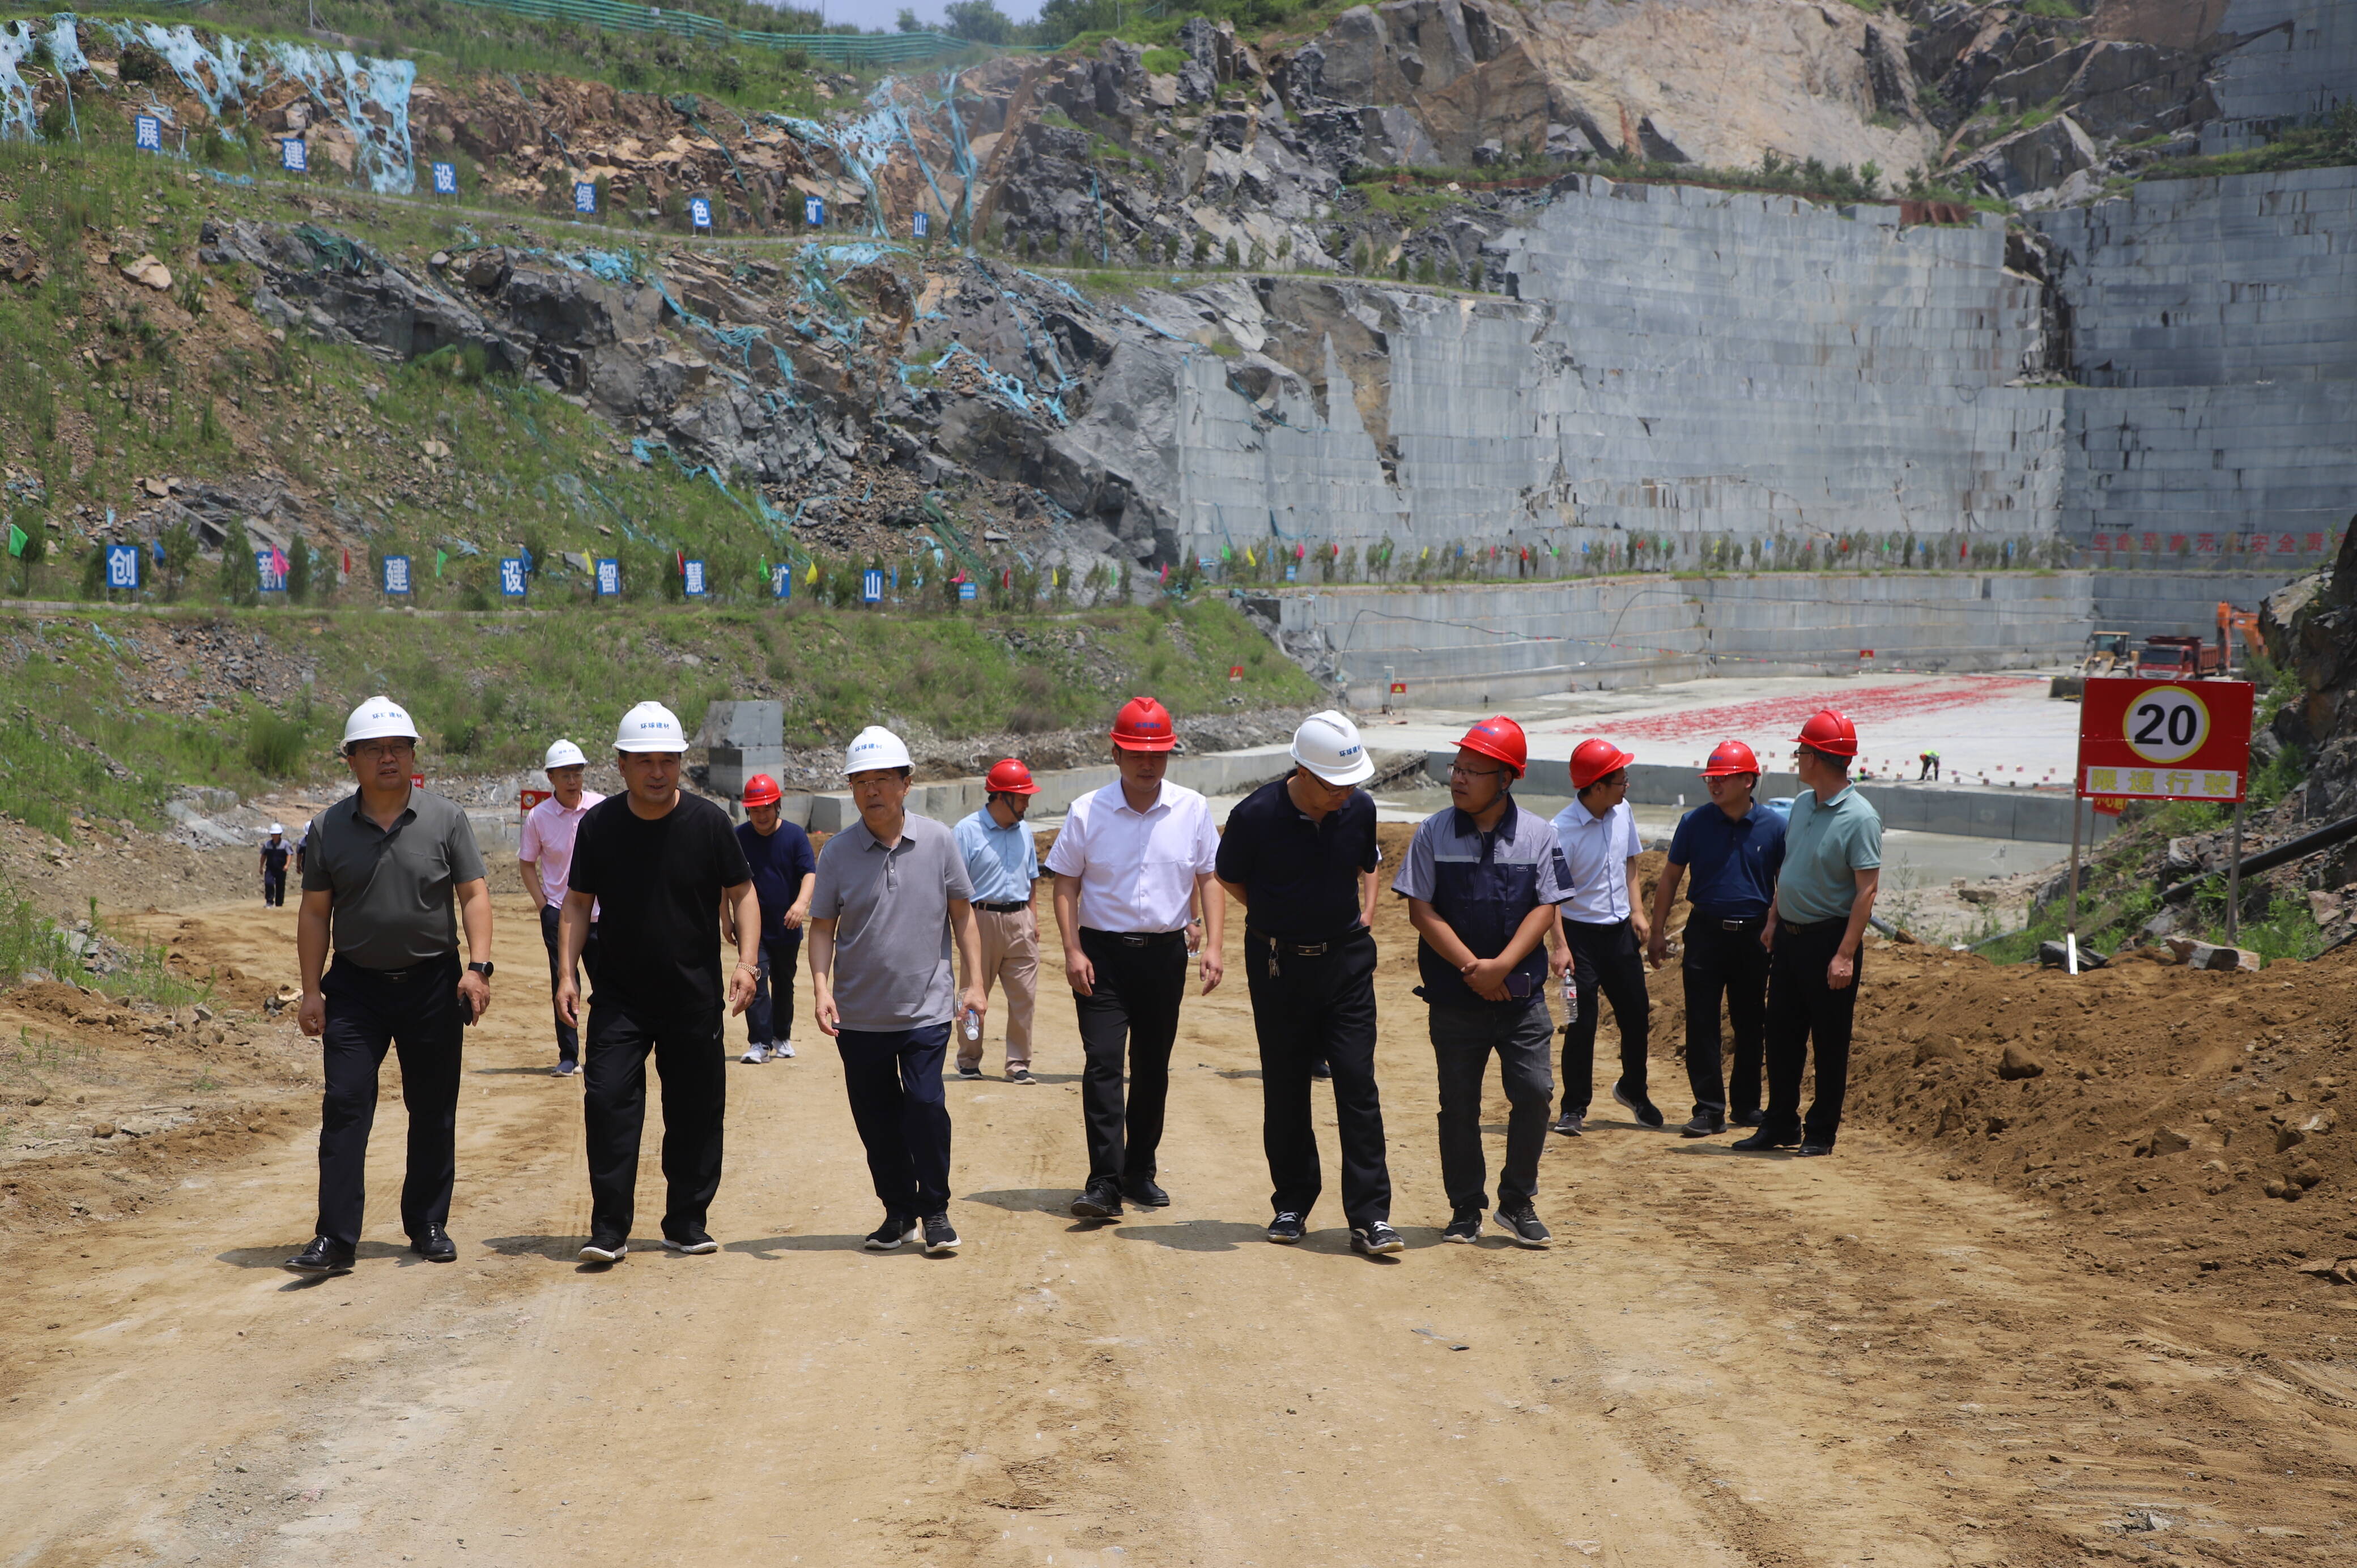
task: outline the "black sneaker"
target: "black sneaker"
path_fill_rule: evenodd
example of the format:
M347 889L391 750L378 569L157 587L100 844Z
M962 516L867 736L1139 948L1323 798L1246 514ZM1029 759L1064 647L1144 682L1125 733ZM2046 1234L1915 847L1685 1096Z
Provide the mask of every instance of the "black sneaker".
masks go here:
M1783 1134L1773 1133L1763 1126L1749 1136L1734 1142L1729 1147L1742 1152L1763 1152L1796 1145L1802 1141L1797 1134Z
M1573 1137L1583 1136L1585 1112L1566 1110L1558 1116L1551 1130L1559 1134Z
M1121 1193L1118 1184L1110 1178L1098 1178L1091 1181L1082 1195L1073 1201L1070 1208L1071 1214L1084 1219L1107 1219L1119 1217L1123 1211Z
M1820 1157L1832 1155L1835 1147L1831 1143L1805 1140L1800 1144L1795 1157Z
M1308 1069L1310 1077L1314 1079L1328 1080L1332 1077L1330 1063L1324 1060L1313 1062Z
M914 1217L888 1214L883 1223L863 1240L863 1249L873 1251L890 1251L917 1238L920 1230L919 1222Z
M1027 1085L1036 1084L1038 1080L1032 1074L1027 1066L1017 1066L1008 1069L1007 1079L1010 1083Z
M1551 1248L1553 1238L1551 1232L1537 1217L1532 1205L1525 1202L1511 1208L1501 1205L1494 1213L1493 1219L1508 1232L1511 1240L1518 1246L1534 1249Z
M1682 1135L1688 1138L1696 1138L1720 1134L1726 1130L1726 1120L1719 1112L1705 1110L1696 1112L1693 1118L1680 1129Z
M1405 1244L1398 1233L1387 1221L1374 1220L1364 1226L1351 1228L1351 1238L1353 1250L1362 1255L1372 1257L1392 1255L1405 1251Z
M1300 1242L1307 1233L1304 1217L1297 1211L1283 1211L1275 1217L1266 1229L1266 1239L1273 1243L1290 1245Z
M960 1063L956 1069L959 1078L966 1079L980 1079L983 1076L983 1071L979 1065L970 1065Z
M946 1213L926 1217L922 1224L922 1245L925 1255L931 1257L948 1256L960 1247L960 1238L947 1219Z
M1482 1230L1482 1214L1479 1207L1456 1209L1450 1221L1441 1233L1441 1240L1445 1242L1469 1244L1478 1240Z
M302 1274L339 1274L351 1272L355 1260L354 1250L339 1247L324 1236L319 1236L283 1264L285 1269Z
M1168 1193L1150 1178L1131 1178L1123 1182L1120 1187L1121 1195L1130 1202L1143 1208L1157 1208L1168 1207L1171 1201Z
M662 1244L666 1250L690 1255L705 1255L717 1252L717 1242L700 1227L686 1230L679 1237L664 1236Z
M1659 1129L1665 1123L1663 1115L1644 1094L1631 1095L1621 1083L1616 1082L1612 1093L1616 1102L1631 1112L1641 1124L1650 1129Z
M1755 1110L1731 1112L1728 1118L1729 1125L1751 1128L1757 1128L1764 1122L1764 1113Z
M436 1262L456 1262L457 1252L455 1245L442 1226L429 1222L421 1232L412 1238L412 1250L427 1261Z
M625 1256L628 1251L627 1238L607 1234L595 1236L580 1251L578 1257L585 1262L611 1264Z

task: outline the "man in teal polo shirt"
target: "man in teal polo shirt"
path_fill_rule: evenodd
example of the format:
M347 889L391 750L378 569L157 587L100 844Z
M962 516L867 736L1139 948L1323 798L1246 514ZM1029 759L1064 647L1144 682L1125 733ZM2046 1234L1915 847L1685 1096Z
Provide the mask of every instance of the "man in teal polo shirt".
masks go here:
M1803 1157L1831 1155L1843 1110L1863 939L1878 886L1881 830L1879 815L1849 782L1848 772L1858 747L1855 725L1839 712L1825 710L1809 718L1797 738L1796 768L1804 789L1793 802L1785 837L1784 857L1760 940L1770 951L1765 1058L1770 1099L1759 1131L1731 1147L1763 1152L1797 1144ZM1802 1075L1813 1039L1815 1052L1815 1094L1803 1122L1799 1106Z

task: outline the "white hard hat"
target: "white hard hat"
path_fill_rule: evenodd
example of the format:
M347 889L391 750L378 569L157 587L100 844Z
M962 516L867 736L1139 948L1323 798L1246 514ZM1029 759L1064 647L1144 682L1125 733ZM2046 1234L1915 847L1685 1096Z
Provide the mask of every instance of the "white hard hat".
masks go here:
M419 734L408 712L388 696L381 694L369 698L350 712L343 732L343 745L349 746L356 742L379 738L406 738L416 741Z
M268 834L275 836L283 836L285 830L282 822L273 822L269 826L267 831Z
M1361 784L1374 774L1375 768L1354 723L1339 712L1328 709L1307 717L1296 731L1290 753L1296 762L1327 783L1339 786Z
M912 766L910 756L904 743L893 733L879 726L869 726L859 733L846 748L845 771L847 776L873 769L908 768Z
M619 724L613 747L618 751L639 753L683 753L687 747L683 725L674 713L657 702L641 702L624 714Z
M587 758L577 745L568 739L561 738L548 746L544 758L544 768L551 771L562 768L587 765Z

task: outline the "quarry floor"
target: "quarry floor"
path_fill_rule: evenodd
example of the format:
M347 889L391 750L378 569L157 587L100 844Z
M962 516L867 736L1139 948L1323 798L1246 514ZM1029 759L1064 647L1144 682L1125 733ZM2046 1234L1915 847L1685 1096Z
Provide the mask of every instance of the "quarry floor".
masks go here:
M48 1078L87 1117L199 1087L234 1101L205 1139L87 1140L0 1167L12 1302L0 1325L0 1563L585 1563L1362 1564L1543 1563L1943 1565L2076 1562L2322 1563L2357 1548L2356 1294L2292 1267L2334 1257L2356 1171L2333 1137L2310 1138L2328 1176L2297 1205L2192 1165L2221 1135L2249 1155L2266 1106L2333 1100L2352 1014L2346 972L2326 960L2285 979L2128 966L2079 982L1927 949L1872 950L1851 1121L1832 1160L1755 1157L1640 1128L1610 1102L1604 1064L1589 1134L1548 1143L1539 1202L1555 1250L1441 1246L1431 1061L1400 907L1383 906L1381 1068L1403 1257L1376 1263L1351 1254L1330 1195L1299 1249L1268 1246L1256 1057L1241 974L1183 1014L1163 1169L1173 1207L1091 1227L1064 1212L1082 1167L1072 1013L1046 987L1033 1087L952 1080L956 1257L859 1251L876 1216L833 1051L802 1023L798 1060L729 1070L729 1156L705 1259L640 1250L609 1272L586 1272L579 1079L551 1079L541 950L519 899L500 897L499 1004L468 1040L452 1266L425 1265L400 1249L398 1077L389 1062L359 1270L321 1283L280 1272L312 1218L317 1058L285 1026L244 1066L113 1043ZM146 918L192 961L233 968L258 992L294 970L289 914L212 900ZM1676 987L1654 981L1653 1093L1682 1114ZM2120 1133L2165 1116L2196 1132L2190 1153L2137 1161ZM2053 1063L2039 1080L2000 1083L1989 1065L2009 1039ZM0 1028L76 1029L16 992L0 999ZM640 1212L660 1211L651 1107ZM2163 1048L2189 1015L2217 1021L2193 1049ZM1493 1092L1488 1148L1494 1170L1505 1106Z

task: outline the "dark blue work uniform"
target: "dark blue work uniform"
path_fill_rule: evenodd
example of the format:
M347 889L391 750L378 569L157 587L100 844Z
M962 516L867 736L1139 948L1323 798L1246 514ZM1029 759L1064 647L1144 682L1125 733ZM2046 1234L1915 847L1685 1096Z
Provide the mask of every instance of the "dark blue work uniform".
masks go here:
M1214 865L1221 881L1243 888L1248 902L1244 962L1262 1065L1265 1110L1264 1142L1273 1183L1272 1211L1308 1217L1321 1191L1320 1160L1312 1122L1312 1067L1321 1059L1330 1065L1340 1147L1343 1207L1348 1224L1358 1229L1389 1218L1391 1192L1374 1065L1376 943L1362 920L1361 878L1379 865L1374 801L1363 789L1354 790L1342 806L1314 822L1295 805L1285 779L1255 789L1230 812Z
M1486 1208L1486 1166L1480 1138L1480 1101L1489 1057L1495 1051L1511 1109L1498 1203L1509 1208L1534 1198L1554 1087L1550 1054L1553 1026L1545 997L1544 946L1536 944L1508 976L1509 998L1494 1002L1480 997L1428 943L1419 942L1418 962L1438 1074L1441 1170L1453 1212ZM1483 833L1469 814L1451 806L1419 823L1393 890L1429 904L1477 959L1501 955L1533 908L1559 905L1570 896L1567 867L1547 820L1510 802L1495 828Z
M1743 818L1731 820L1713 802L1686 812L1675 831L1668 856L1671 867L1685 867L1690 914L1684 930L1683 978L1686 1014L1686 1063L1696 1118L1712 1113L1754 1126L1760 1114L1769 958L1760 940L1783 858L1785 818L1771 808L1755 801ZM1723 1079L1719 1015L1722 993L1734 1038L1734 1060Z
M751 874L760 910L760 945L755 993L747 1009L748 1044L779 1044L790 1040L793 1013L793 994L803 931L785 928L783 917L798 898L805 877L815 874L817 861L807 833L800 825L781 818L773 834L764 835L749 822L737 825L736 832Z
M284 907L287 864L291 851L283 836L274 836L262 843L260 854L264 907Z

